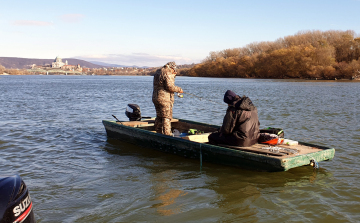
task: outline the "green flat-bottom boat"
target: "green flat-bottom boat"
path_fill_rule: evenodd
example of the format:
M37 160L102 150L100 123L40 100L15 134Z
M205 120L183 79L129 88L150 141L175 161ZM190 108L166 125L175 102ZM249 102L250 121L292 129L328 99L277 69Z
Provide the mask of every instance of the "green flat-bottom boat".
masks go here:
M212 132L216 131L220 126L212 125L181 119L172 119L172 129L176 129L180 132L186 133L191 129L195 129L204 133L197 135L189 135L181 137L176 137L159 134L154 131L154 118L137 121L112 121L102 120L107 133L108 137L114 138L140 146L182 156L187 158L200 159L201 162L209 162L232 166L247 168L266 171L286 171L292 168L313 164L317 165L318 162L333 159L336 149L300 142L296 145L282 145L271 146L264 144L256 144L250 147L239 147L223 145L212 145L208 143L207 136Z

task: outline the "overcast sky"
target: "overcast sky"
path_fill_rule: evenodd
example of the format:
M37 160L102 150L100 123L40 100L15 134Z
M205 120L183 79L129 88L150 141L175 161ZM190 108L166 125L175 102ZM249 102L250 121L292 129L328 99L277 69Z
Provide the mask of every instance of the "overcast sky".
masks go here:
M185 64L198 63L213 51L242 47L254 42L271 41L306 30L353 30L360 35L360 0L255 0L249 1L237 0L222 1L202 0L181 0L177 1L143 0L85 0L40 1L34 0L0 0L0 57L12 57L53 59L57 56L64 58L74 58L122 65L153 66L161 66L170 61L174 61L178 64Z

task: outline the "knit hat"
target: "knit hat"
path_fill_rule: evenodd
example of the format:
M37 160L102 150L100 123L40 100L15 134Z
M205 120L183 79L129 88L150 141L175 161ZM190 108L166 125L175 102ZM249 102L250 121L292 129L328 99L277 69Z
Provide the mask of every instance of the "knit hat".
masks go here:
M228 104L233 104L233 103L238 97L233 91L229 90L227 90L224 96L224 102Z
M169 62L163 67L167 67L170 68L174 70L176 70L176 63L174 62Z

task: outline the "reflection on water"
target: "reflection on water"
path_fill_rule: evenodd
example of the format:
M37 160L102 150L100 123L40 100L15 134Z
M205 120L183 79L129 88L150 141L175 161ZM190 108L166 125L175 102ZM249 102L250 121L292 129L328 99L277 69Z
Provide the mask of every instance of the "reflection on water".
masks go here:
M170 170L166 171L156 174L154 174L154 178L153 183L154 184L153 189L155 193L155 198L153 199L159 202L151 207L155 208L160 215L167 216L180 213L182 204L176 203L176 199L187 194L185 191L175 188L181 188L181 185L177 185L178 182L172 177L176 174Z
M127 103L135 103L139 105L144 116L155 116L155 111L151 101L152 77L23 76L7 76L0 79L0 125L0 173L5 174L19 173L28 185L34 204L35 215L39 222L271 222L293 221L298 222L356 222L360 217L358 210L360 206L359 172L360 118L360 93L359 82L327 82L288 80L215 79L178 77L175 83L188 92L203 98L189 97L175 98L174 117L221 125L226 108L222 101L223 93L229 89L241 95L248 95L258 107L261 127L271 126L284 128L286 137L301 141L328 146L337 149L334 160L320 163L320 169L316 171L310 166L293 169L286 172L272 173L252 171L203 162L201 172L199 161L147 149L107 138L101 119L113 120L112 113L120 119L127 119L124 113Z
M264 207L272 209L277 212L281 211L284 204L289 204L289 198L299 196L298 190L294 191L290 188L297 188L308 187L312 188L311 184L316 184L316 187L327 187L331 186L331 174L323 168L315 170L311 167L302 167L285 172L277 173L257 172L246 170L239 170L235 168L208 163L204 163L204 167L202 172L197 171L200 164L197 160L192 160L131 145L115 140L109 139L107 149L110 153L114 152L121 156L126 156L130 155L149 161L148 158L151 158L151 162L143 162L137 165L146 168L151 175L149 181L153 195L151 200L156 202L150 207L156 209L156 212L163 216L168 216L175 215L174 219L182 219L181 213L187 213L195 208L198 212L203 209L202 203L204 199L210 201L208 205L210 205L217 210L210 214L208 213L202 217L210 221L215 219L223 221L239 221L243 218L253 221L258 221L260 216L263 214L256 204L264 199L264 195L269 200L265 202L269 205ZM315 207L320 204L313 202L307 205L308 208ZM274 221L279 219L276 215L273 215ZM113 148L123 148L120 150L113 150ZM266 219L272 220L267 215ZM261 201L260 206L265 205ZM278 196L282 193L284 197Z

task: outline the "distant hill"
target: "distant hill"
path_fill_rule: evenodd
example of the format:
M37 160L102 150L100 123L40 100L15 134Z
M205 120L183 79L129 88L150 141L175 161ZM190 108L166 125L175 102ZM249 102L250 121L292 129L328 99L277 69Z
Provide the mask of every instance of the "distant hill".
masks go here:
M25 69L30 68L30 66L34 64L43 66L46 65L51 65L53 61L54 62L55 58L53 59L30 59L26 58L8 57L0 57L0 65L1 65L8 69ZM62 60L64 63L67 59L69 65L75 65L80 64L81 67L92 68L100 68L105 66L92 63L82 60L71 58L63 58Z
M110 64L102 62L96 61L88 61L91 63L105 67L127 67L127 66L115 64Z
M92 63L98 65L100 65L104 67L129 67L144 68L150 68L146 66L140 67L135 65L131 66L120 65L116 64L110 64L102 62L94 61L89 61Z

